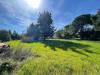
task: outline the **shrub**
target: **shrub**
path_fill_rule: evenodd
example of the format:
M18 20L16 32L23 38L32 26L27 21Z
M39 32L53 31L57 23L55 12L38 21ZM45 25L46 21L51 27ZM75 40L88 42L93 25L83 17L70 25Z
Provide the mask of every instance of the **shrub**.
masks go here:
M11 36L8 31L4 30L0 30L0 40L3 42L10 41L11 40Z
M21 47L15 48L15 51L13 53L13 59L18 61L22 61L28 58L28 57L32 56L32 53L30 49L25 49Z
M14 65L9 62L5 62L1 64L0 67L0 75L5 75L5 73L8 75L8 73L11 73L15 67Z
M3 58L7 58L11 57L12 52L10 48L8 47L6 48L1 48L0 51L0 57Z
M0 61L0 75L11 75L13 72L15 75L15 71L12 71L16 69L17 72L17 68L18 70L20 66L23 62L25 60L30 57L34 58L39 57L40 57L38 54L34 53L32 53L30 48L23 48L23 45L21 44L20 43L17 47L13 48L2 48L0 51L0 58L1 56Z
M31 37L26 36L22 36L22 37L21 41L27 43L29 43L33 42L33 38Z
M15 30L12 34L11 32L11 36L12 40L20 40L21 37Z

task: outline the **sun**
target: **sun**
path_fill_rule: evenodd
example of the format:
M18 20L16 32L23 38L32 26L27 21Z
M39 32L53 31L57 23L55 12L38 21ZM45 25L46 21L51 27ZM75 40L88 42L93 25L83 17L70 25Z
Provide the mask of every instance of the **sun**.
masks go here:
M42 0L25 0L28 5L34 9L38 9L40 7L41 1Z

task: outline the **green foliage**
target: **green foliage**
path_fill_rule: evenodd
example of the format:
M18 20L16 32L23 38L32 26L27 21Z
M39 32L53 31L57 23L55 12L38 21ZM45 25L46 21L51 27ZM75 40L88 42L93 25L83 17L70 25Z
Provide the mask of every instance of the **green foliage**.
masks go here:
M96 15L100 16L100 10L99 8L96 14Z
M9 41L11 40L11 36L7 30L0 30L0 39L2 42Z
M74 28L72 24L68 25L67 24L64 28L64 37L65 39L72 38L74 35L73 36L74 32Z
M63 28L65 29L59 30L55 33L56 38L59 38L68 39L72 38L74 33L74 29L72 25L72 24L68 25L67 25Z
M6 48L0 48L0 58L5 58L6 59L10 57L11 57L11 53L12 53L10 48L8 47L4 47Z
M40 30L38 25L34 25L33 23L28 27L27 31L26 36L31 37L35 40L39 40L39 39L41 36Z
M14 51L12 57L14 60L21 61L25 60L33 55L31 52L31 50L29 49L22 48L20 45L19 47L14 49L13 47Z
M42 40L44 40L53 36L55 29L54 31L54 26L52 25L53 19L52 21L51 13L47 12L49 11L45 11L42 13L40 13L39 17L37 22L39 23L34 25L33 23L28 27L27 31L26 36L30 38L31 41ZM27 39L26 38L26 40L27 40Z
M0 75L9 75L11 73L14 68L14 67L11 63L7 62L5 62L1 64L0 67Z
M100 9L98 10L96 15L92 15L92 18L91 18L94 25L95 32L96 31L100 31Z
M44 11L42 14L41 12L38 19L38 23L41 34L43 39L45 40L45 39L53 36L54 32L54 26L52 25L53 21L52 18L51 13L47 12L49 11Z
M19 40L21 37L15 30L12 34L10 31L11 37L11 39L14 40Z
M60 38L58 39L63 38L64 38L63 35L63 30L58 30L55 34L55 38Z
M66 25L64 28L64 29L58 31L57 34L57 35L62 36L60 38L64 37L63 38L65 39L74 38L76 38L80 36L78 35L80 31L80 30L84 28L84 26L89 25L87 24L92 25L93 24L93 20L91 18L91 14L83 14L85 15L81 15L77 17L76 17L72 23L73 24ZM84 34L84 36L85 36L85 35Z
M81 35L83 37L87 37L88 36L89 41L92 37L94 39L99 39L100 37L98 36L100 32L99 33L100 29L100 9L96 12L98 13L94 15L90 14L84 14L79 16L75 18L71 25L67 25L63 28L65 29L61 29L63 30L61 31L62 30L58 31L58 34L63 35L63 38L68 38L69 37L70 38L74 36L75 37L80 37L81 39ZM83 33L80 31L85 30ZM81 32L82 34L83 35L80 34ZM91 38L89 38L90 36ZM93 30L95 31L92 31Z
M85 15L81 15L75 18L72 24L73 25L75 29L75 33L76 33L81 29L85 26L84 25L88 24L92 24L91 15L92 14L83 14Z
M19 46L8 48L4 48L0 49L0 75L14 75L12 73L16 71L16 68L17 70L19 66L22 66L20 64L24 62L26 60L30 58L33 59L40 57L41 56L36 53L33 53L31 49L32 48L23 48L23 45L19 44L17 45Z

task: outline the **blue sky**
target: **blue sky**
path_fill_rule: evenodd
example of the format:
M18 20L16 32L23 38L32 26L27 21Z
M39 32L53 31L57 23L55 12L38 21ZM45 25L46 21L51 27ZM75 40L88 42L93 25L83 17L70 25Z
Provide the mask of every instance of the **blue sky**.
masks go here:
M40 11L41 12L45 10L50 11L52 14L53 22L54 20L53 24L57 29L61 29L62 28L66 25L71 23L74 19L75 17L80 15L83 14L95 14L98 9L100 9L100 0L41 0L41 4L39 8L37 9L33 9L29 6L27 4L25 1L26 0L0 0L0 29L7 29L16 30L16 31L21 33L24 32L29 25L29 24L33 22L33 23L37 23L36 22Z

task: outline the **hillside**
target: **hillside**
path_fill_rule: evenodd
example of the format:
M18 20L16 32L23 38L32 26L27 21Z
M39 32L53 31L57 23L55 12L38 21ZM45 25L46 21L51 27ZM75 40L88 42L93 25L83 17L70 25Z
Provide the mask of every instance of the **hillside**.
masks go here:
M38 57L34 58L30 58L24 61L24 62L18 70L17 75L99 75L100 71L100 42L89 41L73 40L49 40L45 42L40 42L26 43L22 43L19 41L12 41L7 43L10 44L11 47L18 47L23 46L23 48L31 48L31 49L33 53L34 54L38 54Z

